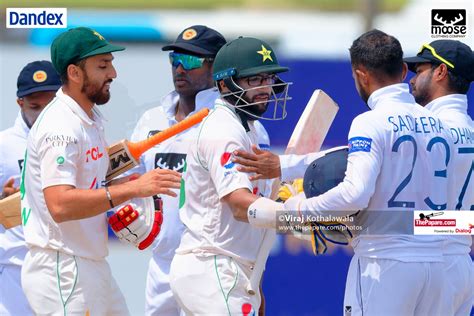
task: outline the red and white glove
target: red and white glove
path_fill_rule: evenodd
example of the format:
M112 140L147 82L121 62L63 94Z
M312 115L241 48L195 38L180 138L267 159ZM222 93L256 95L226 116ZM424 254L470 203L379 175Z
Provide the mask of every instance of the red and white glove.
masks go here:
M125 205L118 207L118 209L113 215L108 218L109 223L116 236L122 241L132 244L140 250L144 250L151 245L160 231L163 220L163 216L161 204L161 199L158 199L156 204L151 196L147 198L136 198L129 201Z

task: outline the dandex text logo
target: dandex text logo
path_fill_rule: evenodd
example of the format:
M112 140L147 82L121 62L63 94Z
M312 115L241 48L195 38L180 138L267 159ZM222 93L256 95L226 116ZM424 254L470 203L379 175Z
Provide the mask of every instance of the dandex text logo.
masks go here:
M67 8L6 8L6 28L67 28Z

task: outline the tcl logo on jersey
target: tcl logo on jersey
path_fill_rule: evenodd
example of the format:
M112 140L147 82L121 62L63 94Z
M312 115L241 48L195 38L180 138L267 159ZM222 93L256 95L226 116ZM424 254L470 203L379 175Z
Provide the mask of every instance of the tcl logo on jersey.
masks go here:
M98 146L92 148L88 150L87 149L86 156L86 162L89 162L89 158L95 161L103 157L103 153L101 153Z
M230 169L234 167L235 163L234 164L231 160L232 154L229 152L224 152L221 157L220 160L220 164L226 169Z
M97 180L97 176L96 178L95 176L89 188L90 189L98 189L99 185Z

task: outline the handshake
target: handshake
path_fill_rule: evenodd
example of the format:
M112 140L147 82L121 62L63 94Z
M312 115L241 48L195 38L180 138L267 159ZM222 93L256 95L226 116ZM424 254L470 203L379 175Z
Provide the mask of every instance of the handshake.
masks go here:
M108 222L115 234L121 241L132 244L140 250L144 250L151 245L161 230L161 225L163 221L162 200L159 198L146 197L148 198L137 198L133 199L124 205L118 207L118 210L108 218Z

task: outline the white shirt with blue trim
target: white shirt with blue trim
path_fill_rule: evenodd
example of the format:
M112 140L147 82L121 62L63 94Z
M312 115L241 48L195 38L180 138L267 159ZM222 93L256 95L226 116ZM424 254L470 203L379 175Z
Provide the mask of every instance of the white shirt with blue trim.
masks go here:
M454 195L452 200L454 203L448 209L469 210L474 210L474 123L467 112L468 104L466 95L458 94L451 94L436 99L426 105L427 109L438 115L449 128L453 137L456 159L455 168L451 175L454 182L451 193ZM470 253L472 244L472 236L447 236L444 253L448 255L460 255Z
M448 127L443 125L439 117L416 103L406 84L395 84L377 90L371 94L367 104L372 110L359 115L353 120L348 137L349 151L346 175L342 183L324 194L302 201L300 208L309 212L313 215L334 215L353 214L361 209L353 224L363 226L362 231L353 231L356 236L351 242L356 254L360 256L398 260L406 262L442 262L442 247L445 237L440 235L422 236L413 236L413 210L442 210L448 207L448 192L447 165L453 162L453 142Z

